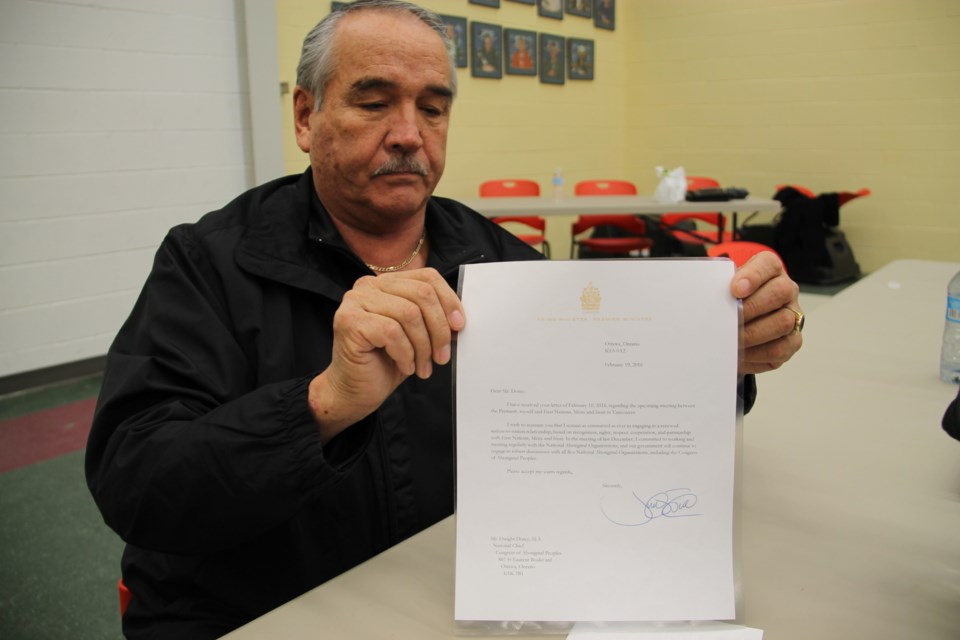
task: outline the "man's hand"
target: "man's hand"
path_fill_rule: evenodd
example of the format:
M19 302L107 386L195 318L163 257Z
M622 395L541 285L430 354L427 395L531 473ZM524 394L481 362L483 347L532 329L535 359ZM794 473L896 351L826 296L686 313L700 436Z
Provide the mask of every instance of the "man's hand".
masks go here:
M406 377L415 374L422 379L431 376L434 363L442 365L450 361L452 335L463 328L465 321L462 304L456 294L433 268L362 277L345 296L334 318L334 342L331 365L310 383L308 401L321 431L321 441L327 442L343 430L376 410Z
M740 368L740 374L760 373L778 368L795 354L802 345L802 335L794 330L798 323L797 313L802 313L798 303L799 286L786 275L779 258L773 252L763 252L754 256L736 272L731 288L733 295L742 300L744 321L743 337L744 355Z

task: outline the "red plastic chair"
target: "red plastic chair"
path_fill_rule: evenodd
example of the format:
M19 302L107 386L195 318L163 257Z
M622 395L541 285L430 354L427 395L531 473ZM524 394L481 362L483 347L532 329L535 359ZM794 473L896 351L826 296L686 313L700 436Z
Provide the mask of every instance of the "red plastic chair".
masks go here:
M517 180L508 179L504 180L491 180L483 182L480 186L479 193L481 197L535 197L540 195L540 189L538 183L532 180L516 179ZM544 218L537 216L501 216L492 218L492 221L498 224L517 224L540 232L538 233L515 233L519 239L534 247L538 247L546 257L550 258L550 246L545 237L546 222Z
M581 196L586 195L637 195L637 190L634 184L628 181L622 180L589 180L578 182L575 186L575 195Z
M855 191L843 191L837 192L839 201L837 205L841 206L854 199L871 195L871 190L866 188ZM806 187L798 185L793 185L781 184L776 187L778 191L785 188L792 188L810 198L814 198L818 195Z
M663 214L660 218L662 228L675 239L684 244L698 246L704 246L711 243L716 243L733 240L733 233L725 231L726 219L720 212L695 213L675 213ZM687 191L708 188L715 188L720 187L719 182L711 178L690 176L687 179ZM679 223L686 220L699 220L713 227L709 232L678 228Z
M608 215L581 215L573 224L571 230L571 258L579 257L580 250L584 249L607 254L625 254L633 256L641 256L653 247L653 240L646 236L647 230L645 222L633 214L610 214ZM574 191L576 196L617 195L637 195L637 189L633 183L623 180L589 180L576 183ZM584 233L599 228L602 235L583 238L577 237ZM609 233L618 233L627 235L608 236Z
M126 586L121 577L118 581L119 602L121 617L123 617L132 598L132 594Z
M776 254L782 265L784 263L782 259L773 248L760 243L748 241L728 241L712 245L706 248L707 255L710 257L726 257L732 260L737 268L741 267L753 256L760 252L767 251ZM786 271L785 264L783 269Z

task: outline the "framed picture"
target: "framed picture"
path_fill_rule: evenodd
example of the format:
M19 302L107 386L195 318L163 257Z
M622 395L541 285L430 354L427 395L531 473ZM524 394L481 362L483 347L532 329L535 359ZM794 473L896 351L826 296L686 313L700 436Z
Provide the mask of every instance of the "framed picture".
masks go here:
M502 26L473 21L470 23L471 29L471 56L472 62L471 75L477 77L502 78Z
M439 15L445 26L446 30L446 34L451 44L451 48L455 63L458 68L464 68L468 66L467 23L466 18L446 15Z
M616 0L594 0L594 25L599 28L614 30L615 26Z
M491 7L500 8L500 0L469 0L469 3L474 4Z
M565 37L555 35L539 33L539 74L541 83L564 84L565 71L564 66L565 57L564 53Z
M557 19L563 19L563 0L537 0L538 14L539 16Z
M565 4L564 9L566 14L590 18L593 14L593 0L565 0Z
M571 80L594 80L594 75L595 48L593 40L572 38L568 38L566 43L567 59L567 77Z
M529 5L534 5L536 1L537 0L513 0L511 1Z
M504 33L505 68L506 74L535 76L537 72L537 37L535 32L531 31L506 28Z

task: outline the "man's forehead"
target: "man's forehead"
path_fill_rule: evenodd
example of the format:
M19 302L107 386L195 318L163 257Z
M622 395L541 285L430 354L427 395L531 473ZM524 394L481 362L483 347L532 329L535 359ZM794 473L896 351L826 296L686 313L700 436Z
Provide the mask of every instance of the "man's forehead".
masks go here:
M406 89L406 86L393 79L374 75L367 75L358 78L351 83L348 90L350 94L357 95L373 92L398 92ZM441 84L428 84L417 88L418 93L440 97L452 98L453 92L448 86Z
M436 58L437 64L446 64L448 53L442 37L435 30L412 14L380 11L361 11L345 16L340 23L334 36L332 45L338 59L357 68L383 64L400 64L406 59L414 59L418 67L429 64L429 58Z

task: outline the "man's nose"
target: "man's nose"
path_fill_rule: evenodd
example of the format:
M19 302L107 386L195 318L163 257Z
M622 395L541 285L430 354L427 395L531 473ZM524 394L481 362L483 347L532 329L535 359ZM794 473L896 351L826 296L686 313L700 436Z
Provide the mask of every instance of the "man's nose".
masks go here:
M390 122L390 128L387 134L386 145L392 150L408 152L422 147L423 141L420 131L420 124L418 120L418 110L412 106L397 109Z

